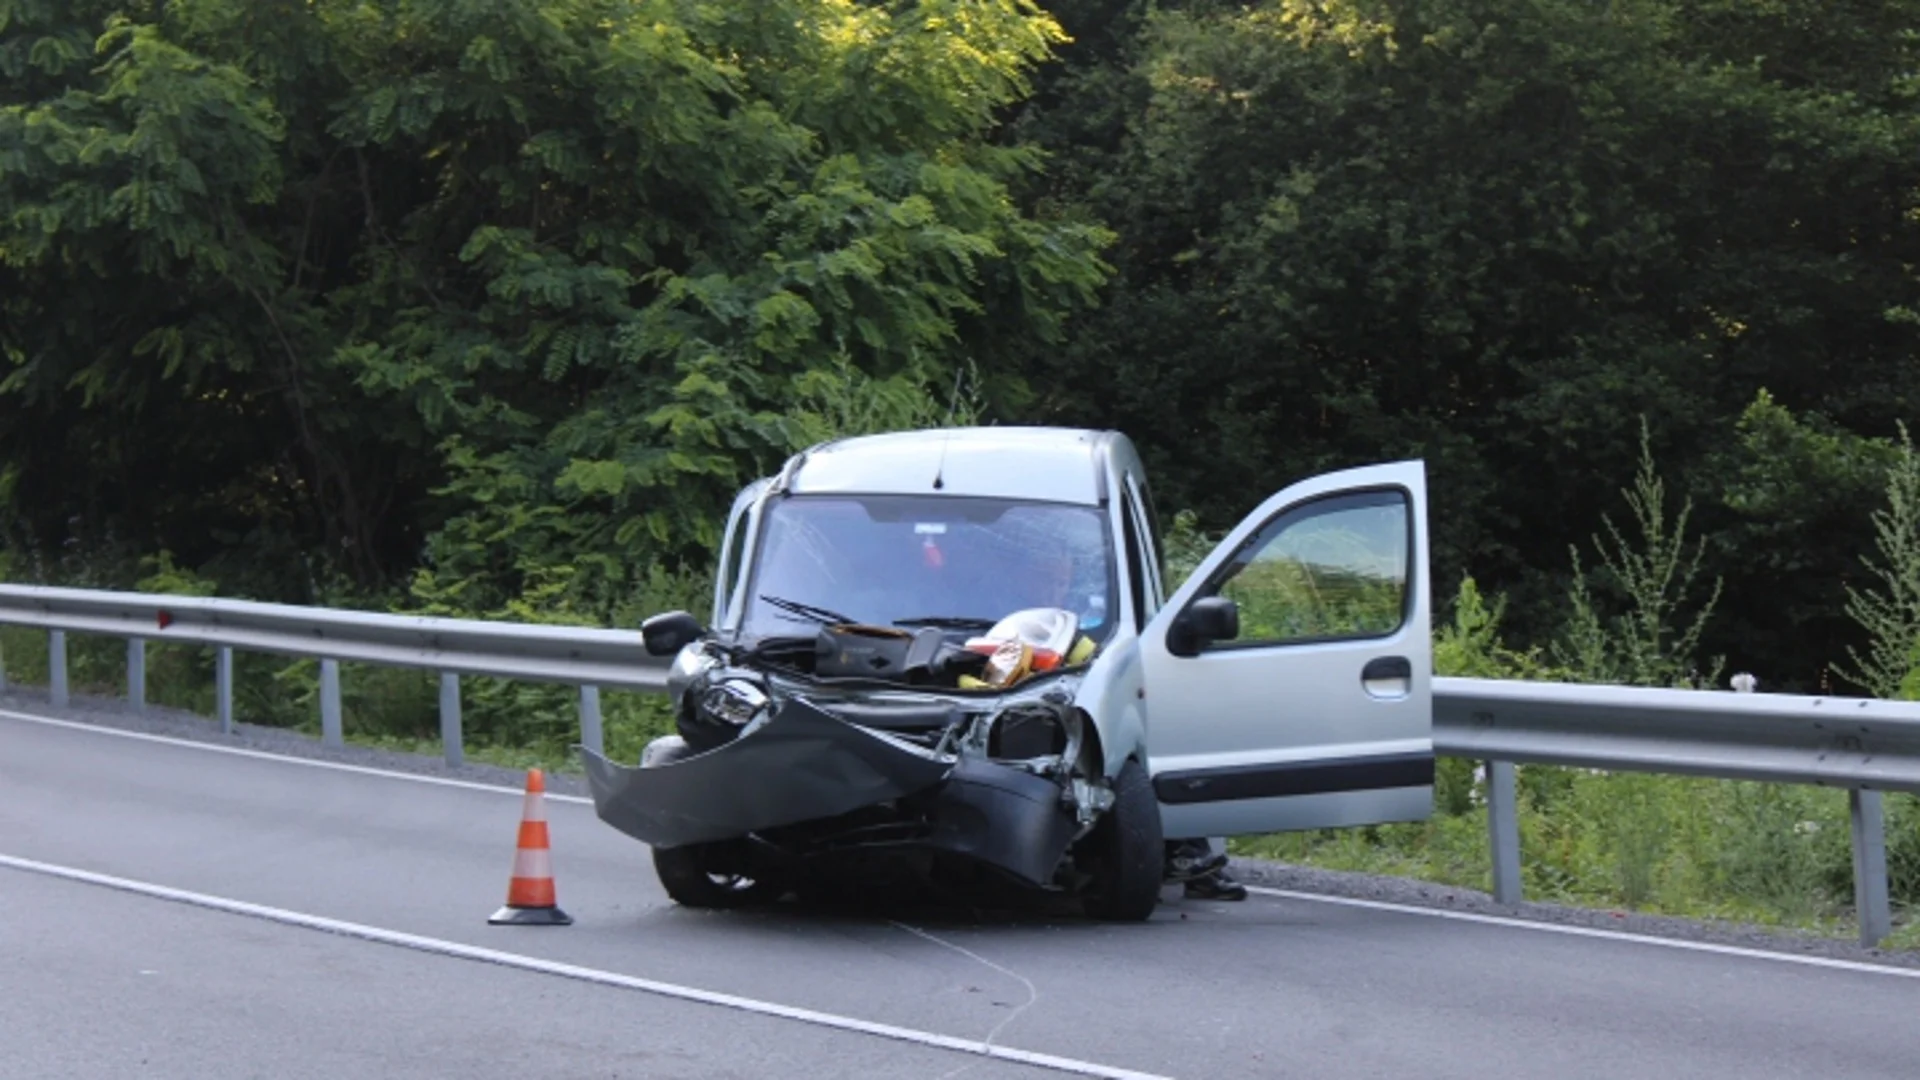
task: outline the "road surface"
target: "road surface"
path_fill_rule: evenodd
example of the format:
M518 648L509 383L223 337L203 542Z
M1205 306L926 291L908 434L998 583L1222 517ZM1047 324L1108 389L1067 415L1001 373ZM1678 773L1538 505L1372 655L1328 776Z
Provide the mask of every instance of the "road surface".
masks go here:
M1145 925L1110 925L1037 915L837 914L781 909L731 913L681 910L662 895L643 848L598 822L589 806L561 795L548 798L560 905L577 920L570 928L491 928L484 920L503 900L521 802L517 790L420 781L39 721L11 705L0 716L0 1074L31 1077L572 1076L613 1077L1314 1077L1905 1077L1920 1072L1920 980L1893 968L1829 966L1262 894L1240 905L1170 901Z

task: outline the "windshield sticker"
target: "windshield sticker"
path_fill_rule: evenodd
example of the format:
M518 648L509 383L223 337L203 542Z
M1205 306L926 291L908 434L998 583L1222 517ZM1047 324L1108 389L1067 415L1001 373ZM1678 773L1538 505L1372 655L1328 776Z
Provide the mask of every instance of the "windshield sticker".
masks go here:
M943 522L923 522L915 524L915 533L921 535L944 535L947 531L947 525Z

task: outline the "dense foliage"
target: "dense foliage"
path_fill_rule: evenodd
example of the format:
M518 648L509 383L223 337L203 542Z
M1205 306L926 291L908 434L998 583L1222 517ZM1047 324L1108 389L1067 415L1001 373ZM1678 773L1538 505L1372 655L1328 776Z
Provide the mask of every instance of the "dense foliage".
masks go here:
M1906 650L1867 631L1919 623L1910 598L1871 569L1902 420L1914 416L1920 246L1920 3L1912 0L1262 0L766 0L0 0L0 537L8 576L127 585L167 566L229 594L607 622L697 593L719 512L737 483L824 434L972 416L1121 427L1143 445L1165 503L1215 532L1292 476L1339 465L1419 454L1434 474L1437 596L1469 575L1505 599L1509 632L1568 658L1634 626L1637 594L1689 568L1693 592L1659 601L1690 616L1615 674L1675 681L1746 668L1771 688L1897 688ZM1615 541L1645 510L1620 495L1645 453L1658 463L1675 534L1636 564Z
M830 391L873 396L950 378L975 357L983 386L1001 387L1007 339L1047 340L1099 281L1099 229L1023 214L1006 185L1037 165L1033 153L985 138L1059 34L1055 22L1020 0L697 2L693 0L173 0L0 0L0 347L7 360L0 496L11 546L44 555L66 544L173 553L234 589L303 599L347 584L368 592L425 573L419 588L436 603L489 611L563 576L567 596L598 617L660 566L701 559L733 487L821 434L825 424L788 404Z
M1704 646L1781 683L1813 684L1854 632L1839 607L1872 537L1867 517L1882 486L1861 437L1886 438L1915 408L1915 189L1920 176L1920 118L1913 109L1920 4L1704 0L1278 0L1254 5L1077 0L1060 6L1068 29L1097 37L1018 126L1061 154L1044 197L1081 203L1118 230L1115 284L1063 354L1051 357L1051 416L1120 425L1139 437L1171 486L1209 522L1223 522L1284 476L1391 455L1424 455L1436 472L1436 567L1448 583L1466 571L1514 596L1514 629L1538 640L1558 632L1572 545L1585 544L1633 471L1642 416L1663 469L1695 504L1692 529L1709 540L1703 572L1725 586ZM1116 23L1138 28L1114 44Z

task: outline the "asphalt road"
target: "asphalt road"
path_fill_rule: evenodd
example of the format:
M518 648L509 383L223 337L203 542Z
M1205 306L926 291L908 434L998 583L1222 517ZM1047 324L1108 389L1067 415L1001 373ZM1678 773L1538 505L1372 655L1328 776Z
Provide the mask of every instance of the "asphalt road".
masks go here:
M34 723L0 712L0 1073L10 1077L554 1076L1005 1077L1092 1075L1344 1077L1903 1077L1920 1074L1920 979L1383 910L1266 896L1238 905L1168 902L1147 925L1110 926L1067 918L910 912L891 918L787 910L711 914L675 908L659 890L643 848L599 823L585 804L549 799L560 904L577 920L570 928L496 928L484 922L503 897L521 801L516 792L435 784ZM1035 1065L990 1059L966 1050L990 1038L995 1046L1051 1057ZM194 893L162 900L149 886ZM112 875L118 887L72 875Z

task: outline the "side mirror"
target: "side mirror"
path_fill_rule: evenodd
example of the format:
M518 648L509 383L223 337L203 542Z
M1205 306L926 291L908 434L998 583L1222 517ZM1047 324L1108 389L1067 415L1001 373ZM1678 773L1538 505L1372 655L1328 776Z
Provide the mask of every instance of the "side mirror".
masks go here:
M1180 656L1194 656L1214 642L1233 640L1239 636L1238 605L1232 600L1218 595L1198 598L1176 617L1169 628L1168 644L1170 652Z
M684 611L674 611L649 617L641 625L644 647L650 655L658 657L672 657L687 645L697 640L705 633L705 629L693 615Z

